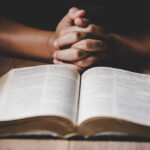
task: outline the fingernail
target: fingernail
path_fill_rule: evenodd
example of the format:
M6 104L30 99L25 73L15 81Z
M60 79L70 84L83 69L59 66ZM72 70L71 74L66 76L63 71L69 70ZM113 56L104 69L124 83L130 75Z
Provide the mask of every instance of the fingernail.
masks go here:
M57 47L57 41L55 39L54 43L54 47L58 48Z

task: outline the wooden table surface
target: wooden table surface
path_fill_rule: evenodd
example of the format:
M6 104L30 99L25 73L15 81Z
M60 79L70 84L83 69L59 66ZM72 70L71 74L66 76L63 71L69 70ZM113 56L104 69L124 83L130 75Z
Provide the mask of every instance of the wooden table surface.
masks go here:
M46 150L150 150L150 142L142 142L124 141L82 141L62 140L42 139L0 139L0 150ZM13 68L17 68L27 66L32 66L44 64L39 62L22 59L9 57L0 56L0 76L1 76L6 73L11 69ZM147 65L142 71L145 73L149 73L150 71L150 65Z

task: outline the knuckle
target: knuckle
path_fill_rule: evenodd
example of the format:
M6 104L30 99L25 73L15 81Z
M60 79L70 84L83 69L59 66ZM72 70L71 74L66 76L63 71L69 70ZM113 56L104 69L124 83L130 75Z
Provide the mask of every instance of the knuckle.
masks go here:
M95 57L92 57L90 61L90 65L96 64L100 59L100 57L99 57L93 56Z
M93 31L94 33L95 29L93 24L90 24L88 27L88 32L92 33Z
M80 56L79 51L76 51L75 58L76 59L80 58Z
M94 57L90 57L88 58L83 61L78 62L78 64L79 66L85 68L83 67L88 67L92 65L96 62L97 59Z
M54 43L57 48L60 46L60 39L59 38L54 42L56 43Z
M90 64L92 64L96 61L96 57L92 56L94 57L90 57L88 61L89 61Z
M80 40L81 34L79 32L75 32L74 35L74 40L76 41Z
M103 42L100 40L96 42L95 41L95 45L100 49L98 50L102 50L102 46Z
M56 52L56 58L59 59L61 58L61 54L58 52Z
M76 66L75 69L76 71L80 71L80 67Z
M64 35L65 31L63 30L61 30L59 34L60 36Z
M85 67L85 65L83 61L81 61L83 60L79 61L77 65L80 67Z
M90 63L87 59L83 59L83 60L78 61L77 65L82 68L85 68L91 65L91 61Z
M87 40L84 40L83 42L83 46L86 48L88 44Z
M80 59L79 49L78 51L78 49L73 49L74 53L74 60L76 60Z
M71 13L75 11L76 10L78 9L75 7L73 7L69 9L70 14Z
M81 58L84 54L85 53L81 50L77 50L76 53L76 58Z
M90 44L90 40L89 39L85 39L87 40L84 40L83 45L85 49L89 48Z
M73 7L69 9L69 12L72 12L74 9L74 7Z
M84 70L84 68L78 68L78 72L82 73Z

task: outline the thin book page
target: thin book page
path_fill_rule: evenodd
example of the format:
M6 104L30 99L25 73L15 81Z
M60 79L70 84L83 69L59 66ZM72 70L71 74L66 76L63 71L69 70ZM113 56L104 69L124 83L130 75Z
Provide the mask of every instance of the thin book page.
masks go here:
M1 96L3 92L3 89L5 85L8 75L8 73L7 73L1 77L0 78L0 98L1 100Z
M114 112L117 117L121 118L141 124L145 125L150 126L150 76L148 75L141 74L137 73L122 71L117 70L116 72L115 70L115 97Z
M150 125L150 76L142 74L136 73L131 72L118 69L109 68L103 67L98 67L96 68L90 69L84 73L82 77L81 88L81 92L79 112L78 123L79 124L86 120L90 118L97 117L113 117L126 120L145 125Z
M3 97L0 103L0 120L10 120L24 118L28 117L46 115L50 115L61 116L69 119L74 120L75 109L71 108L74 107L69 104L72 103L72 105L76 105L78 99L75 100L77 96L78 92L74 92L79 89L79 74L72 70L65 67L53 65L42 65L44 66L29 67L18 69L11 70L9 74L8 80L4 89ZM70 97L71 93L68 93L68 91L76 94L72 94L72 100ZM75 90L71 91L69 87L72 87ZM72 76L72 78L69 77Z
M112 115L113 109L113 100L114 90L113 92L114 87L113 72L108 70L103 69L93 68L94 69L90 69L83 73L83 74L81 78L81 82L80 99L79 107L78 124L79 124L86 120L87 119L98 116L103 116Z
M41 111L44 115L46 113L48 114L61 116L65 116L65 117L70 119L71 120L75 123L76 123L76 121L78 105L80 81L80 77L79 73L73 70L66 67L60 66L56 66L52 65L48 67L48 69L46 81L46 87L43 96L43 101L41 104L42 108Z

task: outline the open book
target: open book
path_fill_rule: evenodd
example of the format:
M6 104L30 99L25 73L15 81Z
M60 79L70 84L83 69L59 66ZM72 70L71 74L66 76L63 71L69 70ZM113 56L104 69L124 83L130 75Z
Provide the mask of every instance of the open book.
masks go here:
M11 70L0 79L0 135L36 132L54 133L60 135L62 137L73 133L85 136L85 137L97 135L103 132L117 132L135 136L150 137L150 75L146 75L113 68L103 67L97 67L87 70L81 75L77 72L64 66L54 65L41 65L43 66L29 67Z

